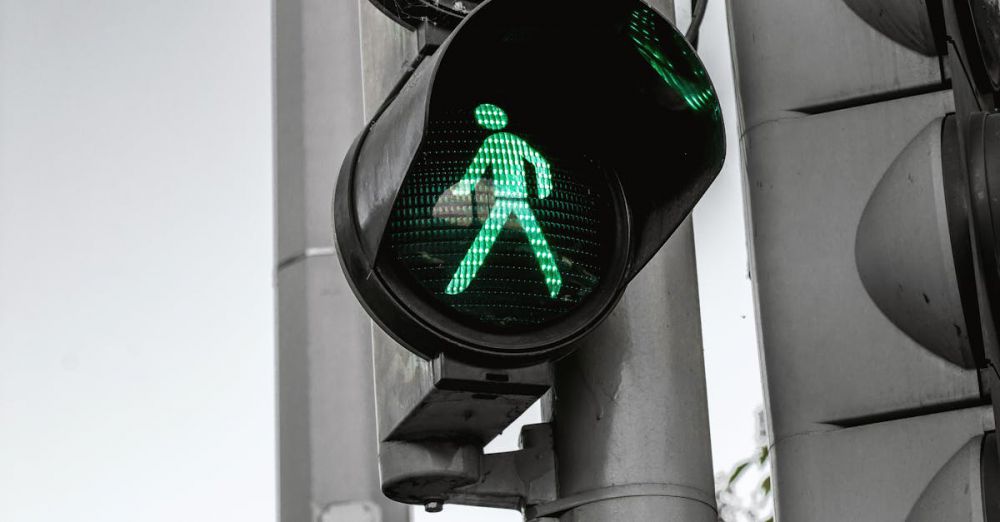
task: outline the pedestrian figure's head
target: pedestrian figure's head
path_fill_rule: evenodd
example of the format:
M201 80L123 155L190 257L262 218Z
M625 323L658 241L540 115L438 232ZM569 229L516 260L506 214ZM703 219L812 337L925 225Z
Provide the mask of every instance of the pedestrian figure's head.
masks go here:
M498 106L489 103L485 103L477 106L474 111L477 123L482 126L490 130L499 131L506 127L508 120L506 113Z

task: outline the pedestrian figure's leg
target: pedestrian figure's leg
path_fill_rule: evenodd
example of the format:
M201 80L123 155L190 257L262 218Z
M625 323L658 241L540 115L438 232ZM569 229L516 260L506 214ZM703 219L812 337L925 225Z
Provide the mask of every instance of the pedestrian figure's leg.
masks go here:
M511 214L511 207L509 201L502 199L496 199L493 207L488 218L483 225L481 230L474 240L445 290L447 294L454 295L462 292L470 285L491 249L495 241Z
M546 285L552 298L556 298L561 289L562 279L555 259L549 247L543 232L538 224L534 214L526 200L513 201L513 211L526 234L537 261L543 273Z

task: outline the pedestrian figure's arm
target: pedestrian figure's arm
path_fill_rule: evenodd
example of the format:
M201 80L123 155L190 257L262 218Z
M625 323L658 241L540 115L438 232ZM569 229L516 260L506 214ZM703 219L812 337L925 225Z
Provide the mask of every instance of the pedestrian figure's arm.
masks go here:
M523 143L525 157L534 167L536 178L538 197L543 200L551 193L553 186L549 163L539 152L526 143Z
M488 140L478 151L467 169L465 174L461 180L453 186L451 190L454 195L461 196L469 195L484 173L489 163L489 155L487 152L490 145Z

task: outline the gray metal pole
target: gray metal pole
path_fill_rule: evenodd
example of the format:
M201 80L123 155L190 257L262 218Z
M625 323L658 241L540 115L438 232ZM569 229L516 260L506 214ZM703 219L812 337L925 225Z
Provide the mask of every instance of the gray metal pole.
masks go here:
M378 474L369 322L349 288L334 254L330 217L330 205L335 179L345 153L364 123L358 2L339 0L275 0L274 9L275 133L278 351L277 356L279 496L279 515L282 522L342 521L369 522L402 522L408 520L408 507L386 500L381 493Z
M578 497L581 505L560 517L562 522L583 522L617 520L682 520L686 522L717 521L693 242L693 229L689 218L629 287L621 303L605 323L584 341L576 353L557 364L554 411L553 415L560 498Z
M561 515L561 522L673 520L713 522L717 521L692 224L689 218L631 284L619 306L602 326L582 342L577 352L557 364L553 415L560 498L574 498L579 506ZM651 1L652 5L673 20L672 0Z

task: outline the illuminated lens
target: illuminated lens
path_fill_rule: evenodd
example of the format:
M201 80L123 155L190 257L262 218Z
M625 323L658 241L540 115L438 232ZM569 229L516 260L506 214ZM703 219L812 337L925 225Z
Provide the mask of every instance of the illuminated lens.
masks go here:
M715 109L715 96L705 70L700 67L691 68L694 78L688 79L679 74L675 65L665 54L664 46L661 40L661 35L676 35L674 31L657 25L665 23L660 16L648 6L641 4L632 11L628 25L629 35L639 53L661 78L670 87L681 96L690 109L698 111L708 108ZM673 42L673 50L681 50L688 62L696 61L689 46L684 42Z
M424 148L401 191L390 218L388 245L394 261L430 295L434 304L474 326L504 330L536 327L572 311L599 284L610 254L611 199L607 181L600 168L577 151L551 150L529 133L507 127L509 116L500 106L483 103L471 110L456 112L454 120L431 122Z

